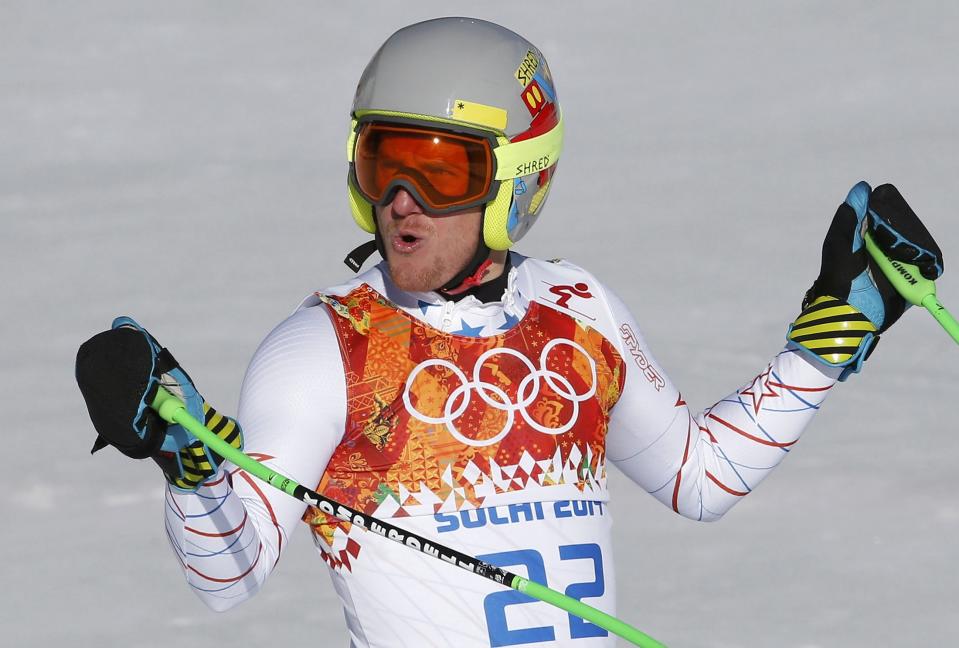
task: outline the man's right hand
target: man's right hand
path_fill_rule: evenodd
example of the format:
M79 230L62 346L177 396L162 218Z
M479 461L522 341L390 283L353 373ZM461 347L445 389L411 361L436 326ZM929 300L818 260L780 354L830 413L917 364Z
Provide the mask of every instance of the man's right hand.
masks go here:
M111 329L97 334L81 345L77 355L76 377L98 436L93 452L111 444L125 455L139 459L150 457L160 466L170 484L182 490L193 491L215 474L223 460L180 425L168 425L150 406L161 386L172 392L185 403L188 412L236 449L242 449L242 431L234 420L218 413L204 401L188 376L169 351L159 345L155 338L131 318L122 317L115 319Z

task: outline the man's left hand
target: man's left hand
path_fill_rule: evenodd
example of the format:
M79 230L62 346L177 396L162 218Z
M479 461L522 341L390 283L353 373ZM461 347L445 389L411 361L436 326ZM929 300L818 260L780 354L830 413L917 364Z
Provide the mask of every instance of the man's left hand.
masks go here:
M860 370L862 363L874 348L881 334L895 323L909 306L890 283L866 250L863 234L867 227L880 249L893 259L917 265L924 276L932 279L941 275L943 267L941 251L926 228L893 185L884 183L873 191L865 181L853 187L835 214L823 244L820 273L803 300L801 313L789 330L787 337L814 358L828 365L845 368L840 379Z

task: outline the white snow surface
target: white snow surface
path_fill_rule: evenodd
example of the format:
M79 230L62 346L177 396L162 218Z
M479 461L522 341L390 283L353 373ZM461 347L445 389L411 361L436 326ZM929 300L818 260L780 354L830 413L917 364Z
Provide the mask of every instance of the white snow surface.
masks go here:
M352 224L345 192L347 115L357 79L378 45L399 26L438 15L472 14L507 25L541 46L549 60L565 115L567 142L545 216L516 249L535 256L565 257L592 270L631 305L650 344L692 406L702 408L754 376L777 349L818 269L821 241L836 207L856 181L895 182L947 252L940 297L959 312L959 223L955 218L959 136L957 4L935 2L706 2L476 3L32 2L0 2L0 256L4 294L0 330L0 376L7 443L0 492L3 592L0 620L4 646L73 646L346 645L345 625L325 568L301 529L267 587L255 599L224 615L206 611L183 582L162 530L160 472L109 450L89 456L94 433L72 374L77 346L120 314L134 315L173 351L217 408L234 410L243 372L258 342L307 292L345 278L344 253L367 237ZM863 372L838 388L793 453L766 483L717 524L698 524L676 516L617 473L612 476L620 615L672 647L955 646L959 635L959 492L955 480L959 437L952 414L959 380L959 350L928 315L916 310L889 331Z

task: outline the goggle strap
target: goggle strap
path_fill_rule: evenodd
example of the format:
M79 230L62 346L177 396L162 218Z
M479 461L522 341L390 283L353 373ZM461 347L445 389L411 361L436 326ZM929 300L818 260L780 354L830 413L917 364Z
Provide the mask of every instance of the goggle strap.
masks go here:
M507 180L532 174L544 170L557 162L562 146L564 129L562 115L557 124L550 130L542 135L518 142L514 142L500 146L493 150L497 161L497 171L494 180Z

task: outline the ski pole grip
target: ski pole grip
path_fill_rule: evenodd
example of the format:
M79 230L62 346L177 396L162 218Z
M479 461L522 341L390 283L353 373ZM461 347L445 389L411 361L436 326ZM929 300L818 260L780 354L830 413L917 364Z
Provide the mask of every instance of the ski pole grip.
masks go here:
M151 405L156 412L167 422L173 424L178 423L175 419L178 411L185 409L184 403L162 386L158 388L158 392Z
M925 297L936 294L934 281L924 278L916 266L890 258L877 245L868 230L864 235L867 250L898 293L909 303L916 306L922 306Z
M955 342L959 343L959 323L936 297L935 282L922 276L918 268L914 265L892 259L881 250L868 231L863 235L868 252L899 294L910 304L923 307L933 316L952 338Z

